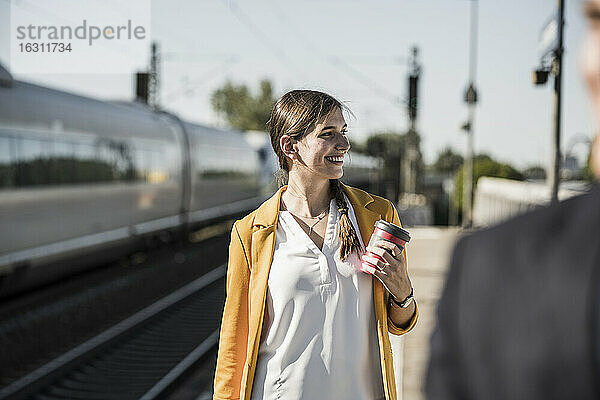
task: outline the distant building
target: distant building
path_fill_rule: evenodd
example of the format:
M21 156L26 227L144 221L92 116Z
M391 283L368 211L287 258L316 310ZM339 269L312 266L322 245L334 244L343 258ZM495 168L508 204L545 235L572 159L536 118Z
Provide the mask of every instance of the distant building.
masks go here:
M580 178L581 174L581 167L579 161L576 157L572 156L566 156L563 162L561 169L561 175L562 179L576 179Z

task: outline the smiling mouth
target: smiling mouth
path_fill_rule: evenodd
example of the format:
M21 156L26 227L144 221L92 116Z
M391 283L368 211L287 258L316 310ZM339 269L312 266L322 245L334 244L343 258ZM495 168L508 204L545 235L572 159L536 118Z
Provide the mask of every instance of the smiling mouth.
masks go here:
M343 161L344 157L342 156L328 156L324 158L327 160L327 161L336 165L343 165Z

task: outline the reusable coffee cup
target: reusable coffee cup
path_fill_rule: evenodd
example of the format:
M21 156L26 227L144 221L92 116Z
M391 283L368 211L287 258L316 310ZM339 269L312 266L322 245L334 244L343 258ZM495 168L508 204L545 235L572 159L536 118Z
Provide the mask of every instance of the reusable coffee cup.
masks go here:
M382 220L380 220L375 223L375 229L369 241L369 246L373 246L376 241L380 239L386 240L395 244L402 250L404 249L406 243L410 242L410 237L409 232L396 225ZM378 268L376 264L378 260L385 262L385 259L374 253L368 251L362 256L361 271L372 275Z

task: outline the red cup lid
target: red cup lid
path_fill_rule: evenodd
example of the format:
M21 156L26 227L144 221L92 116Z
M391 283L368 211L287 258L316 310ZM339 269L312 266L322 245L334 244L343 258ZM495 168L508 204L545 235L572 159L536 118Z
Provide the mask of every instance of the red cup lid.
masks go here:
M410 237L409 232L403 229L396 225L383 220L380 220L375 223L375 227L384 231L406 242L410 242Z

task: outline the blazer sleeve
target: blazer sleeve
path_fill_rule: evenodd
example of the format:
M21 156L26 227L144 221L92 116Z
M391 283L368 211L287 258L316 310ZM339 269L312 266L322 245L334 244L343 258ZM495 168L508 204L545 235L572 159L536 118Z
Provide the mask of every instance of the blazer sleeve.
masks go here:
M402 328L395 325L392 320L388 313L388 332L394 335L402 335L409 332L413 329L417 322L419 313L418 306L415 299L415 312L413 317L410 321L406 327ZM389 210L386 216L386 221L392 222L394 224L401 227L401 222L397 211L393 203L389 202ZM406 252L406 249L403 249L403 254L405 258L405 267L408 268L408 260ZM385 291L386 295L385 297L386 305L389 300L389 293Z
M463 360L461 356L458 321L460 308L459 301L460 285L459 285L461 273L464 267L465 239L461 239L455 248L444 289L437 306L437 323L430 340L430 356L425 385L426 398L432 400L468 400L470 397L467 390L464 375Z
M250 276L249 265L244 247L238 230L236 221L232 229L231 235L226 283L226 298L221 326L214 384L214 400L239 399L240 395L242 376L246 360L249 325L249 309L248 296Z

